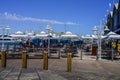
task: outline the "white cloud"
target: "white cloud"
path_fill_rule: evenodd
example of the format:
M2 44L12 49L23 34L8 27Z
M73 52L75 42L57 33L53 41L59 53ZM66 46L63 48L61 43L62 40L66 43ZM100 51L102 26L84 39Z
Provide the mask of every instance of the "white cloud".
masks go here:
M71 25L80 25L72 22L71 22L66 22L66 24Z
M5 12L4 15L7 16L7 12Z
M5 19L10 20L14 20L23 21L27 21L40 22L48 23L48 22L52 24L65 24L65 22L58 21L56 20L42 19L29 17L24 17L19 15L13 14L12 14L5 12L4 15ZM80 25L73 22L66 22L67 25Z
M111 5L113 4L109 3L109 7L113 6Z

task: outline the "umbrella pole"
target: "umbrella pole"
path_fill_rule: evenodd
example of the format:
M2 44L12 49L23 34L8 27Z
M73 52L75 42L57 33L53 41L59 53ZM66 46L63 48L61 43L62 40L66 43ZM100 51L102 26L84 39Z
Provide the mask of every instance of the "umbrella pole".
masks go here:
M113 60L113 46L112 48L112 62Z

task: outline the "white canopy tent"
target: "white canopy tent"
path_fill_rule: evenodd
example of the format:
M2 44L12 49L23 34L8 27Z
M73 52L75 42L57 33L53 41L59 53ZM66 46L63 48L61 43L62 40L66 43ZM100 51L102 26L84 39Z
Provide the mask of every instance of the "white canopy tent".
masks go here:
M106 39L111 40L111 41L116 39L120 39L120 35L117 34L111 31L110 31L107 35ZM113 61L114 57L113 53L114 55L113 51L113 47L111 48L112 52L112 55L111 56Z
M110 32L105 36L107 36L106 39L120 39L120 35L117 34L111 31L112 32Z
M41 34L43 35L39 34L36 34L36 37L40 38L43 37L47 37L49 35L47 34L43 34L45 35Z
M96 35L92 35L93 40L94 39L98 39L98 36ZM101 35L101 39L103 39L107 37L108 36L105 36Z
M29 36L27 35L20 35L12 34L9 36L12 36L14 38L25 38Z
M18 31L14 34L9 35L12 36L14 38L34 38L35 37L33 33L26 33L26 34L20 31Z
M63 38L69 38L74 39L79 38L77 35L72 33L68 31L69 32L67 32L59 37Z
M14 34L9 35L12 36L14 38L25 38L29 36L20 31L18 31Z
M115 35L117 34L111 31L107 34L107 36L111 35Z
M85 35L85 36L80 37L83 39L93 39L93 37L89 35ZM95 37L95 36L94 35L94 37Z
M14 34L19 35L23 35L24 33L20 31L18 31Z
M47 34L43 31L39 32L41 33L35 35L35 37L40 38L45 38L49 35Z
M78 38L78 36L76 35L61 35L61 37L66 38Z

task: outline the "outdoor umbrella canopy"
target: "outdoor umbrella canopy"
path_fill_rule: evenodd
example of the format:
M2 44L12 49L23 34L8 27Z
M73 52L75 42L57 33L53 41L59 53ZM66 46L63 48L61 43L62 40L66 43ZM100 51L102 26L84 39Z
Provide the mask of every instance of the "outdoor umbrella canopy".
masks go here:
M95 39L99 38L95 35L92 35L93 40L94 39Z
M32 38L32 42L35 44L39 44L41 41L42 40L38 38L34 38L33 40Z
M103 39L107 37L108 36L103 36L102 34L101 38Z
M60 41L60 43L70 43L72 41L69 39L61 38Z
M34 36L38 37L36 38L47 38L48 36L48 34L43 31L42 31Z
M83 39L93 39L93 37L89 35L85 35L85 36L80 37Z
M112 39L110 38L115 39L120 39L120 35L111 35L107 38Z
M50 43L58 43L58 39L52 38L50 39Z
M92 35L93 40L94 39L98 39L98 36L96 35ZM101 35L101 39L103 39L107 37L108 36L105 36Z
M78 36L73 34L71 35L61 35L61 37L68 38L78 38Z
M107 36L112 35L117 35L117 34L111 31L107 34Z
M61 35L61 38L72 39L78 39L78 36L74 34L70 35L68 35L64 34L66 35Z
M27 35L20 35L12 34L9 36L12 36L14 38L20 38L18 37L25 38L29 36Z
M117 34L113 32L109 32L106 36L106 39L120 39L120 35Z
M113 54L115 53L113 51L117 45L116 45L117 42L116 41L117 39L120 39L120 35L119 35L111 31L111 32L108 33L106 36L108 36L105 39L109 41L109 43L107 43L110 49L111 48L111 52L112 52L111 57L113 62L114 56ZM113 45L114 42L114 45ZM114 46L115 45L115 46Z
M39 38L44 38L48 36L48 34L37 34L36 37Z
M61 35L61 38L67 38L74 39L79 37L77 35L72 33L68 31L69 32L64 33L66 34Z

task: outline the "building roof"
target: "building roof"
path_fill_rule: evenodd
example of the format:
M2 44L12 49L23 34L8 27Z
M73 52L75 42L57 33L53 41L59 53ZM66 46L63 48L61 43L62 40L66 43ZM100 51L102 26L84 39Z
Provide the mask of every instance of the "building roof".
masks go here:
M119 4L117 3L114 4L115 9L118 9Z
M113 11L110 11L110 16L113 17Z

